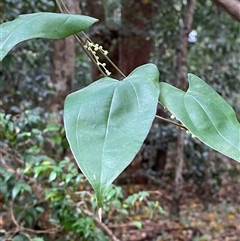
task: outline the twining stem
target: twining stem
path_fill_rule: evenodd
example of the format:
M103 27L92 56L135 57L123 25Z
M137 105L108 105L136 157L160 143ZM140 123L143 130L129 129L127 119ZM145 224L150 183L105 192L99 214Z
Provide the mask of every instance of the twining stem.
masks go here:
M83 50L92 61L97 67L101 73L102 75L106 77L107 76L104 72L100 67L101 66L98 66L95 60L91 54L84 48L85 43L83 39L79 36L76 34L74 34L74 36L79 44L82 48ZM65 12L69 14L70 13L66 6L62 0L55 0L56 3L61 13L64 13Z
M159 119L172 124L179 127L184 129L187 130L189 130L183 125L170 120L157 115L154 116Z
M100 67L97 63L93 56L84 48L85 43L83 39L79 36L76 34L74 34L75 37L82 48L87 55L97 67L102 74L102 75L106 77L107 76L106 74ZM69 14L70 13L66 6L62 0L55 0L59 9L61 13L63 13L65 12ZM100 51L111 65L125 78L126 77L122 71L115 65L109 57L100 50ZM94 42L82 31L82 33L87 40L92 43Z
M68 14L70 13L65 4L62 0L60 0L60 1L59 3L59 0L56 0L56 2L61 13L64 13L65 10ZM64 11L63 9L64 7ZM61 2L61 5L60 3Z

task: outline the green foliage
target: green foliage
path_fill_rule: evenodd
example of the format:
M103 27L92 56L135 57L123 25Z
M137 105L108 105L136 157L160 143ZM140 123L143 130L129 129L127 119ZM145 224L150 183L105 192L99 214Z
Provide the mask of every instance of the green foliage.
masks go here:
M161 103L171 111L185 126L190 132L210 147L236 160L240 161L240 126L233 110L219 95L200 79L193 75L189 75L189 81L190 87L186 93L162 82L159 89L158 82L159 73L155 65L149 64L136 69L122 81L117 80L106 77L90 85L84 89L71 94L66 98L64 116L65 127L69 143L80 168L95 190L99 208L103 205L104 194L109 186L132 160L140 148L149 131L155 114L158 96ZM62 38L83 30L93 24L97 20L86 16L46 13L37 13L22 16L11 22L1 24L1 59L18 43L27 39L42 37L54 39ZM53 183L62 169L49 169L47 161L47 166L38 166L35 170L36 179L41 173L49 173L48 181ZM42 131L33 128L31 132L23 132L17 138L27 139L35 135L40 143L43 144ZM31 191L29 186L19 182L12 190L13 200L22 191ZM36 145L29 148L28 153L40 153L40 148ZM13 133L11 141L16 142L16 130L12 129L9 123L9 128ZM55 135L55 143L60 144L62 140ZM48 126L45 131L55 131L54 127ZM33 20L37 23L32 25Z
M106 77L90 85L84 89L69 95L66 99L64 110L64 119L67 137L75 157L81 170L93 186L96 192L99 206L102 206L103 195L107 188L132 160L140 148L148 133L155 115L159 92L158 85L158 79L159 77L157 68L153 64L148 64L140 67L135 70L127 77L123 81L119 81Z
M112 185L106 190L103 206L103 209L106 216L112 217L114 215L116 220L120 221L123 219L129 219L132 215L133 221L136 214L141 215L149 220L155 219L157 216L166 214L160 205L158 201L152 201L149 192L145 191L140 191L132 194L126 197L124 197L122 188L118 186ZM140 228L140 224L136 223L136 226ZM118 216L113 214L117 212ZM93 202L91 206L94 206ZM96 204L95 207L96 209Z
M238 99L240 86L239 75L240 58L239 57L239 23L233 20L226 12L219 8L210 0L197 0L194 12L192 30L196 30L197 35L195 42L188 42L187 64L188 72L193 73L201 78L226 100L233 107L240 121L240 105ZM173 0L171 6L168 1L161 1L161 7L158 6L159 12L153 16L154 18L154 47L150 61L157 65L161 74L161 80L175 86L177 73L173 69L176 51L179 46L176 42L183 22L183 11L185 3L184 1ZM214 181L215 174L218 173L219 178L215 179L216 183L221 177L223 172L226 168L223 156L217 153L206 146L196 138L190 138L185 134L184 149L185 162L188 162L186 171L192 178L194 175L194 183L202 183L203 178L210 178L207 173L214 167L214 175L210 181ZM153 139L160 146L164 148L166 142L168 147L176 146L178 130L170 125L165 125L161 122L157 131L150 133L149 138ZM170 148L167 153L171 153ZM158 138L156 137L158 131Z
M12 240L28 240L28 237L34 240L39 240L49 241L48 232L44 233L45 229L53 228L56 235L55 240L60 241L64 240L69 241L74 240L103 241L107 241L108 239L100 228L97 227L93 217L97 210L95 198L89 185L83 175L79 173L75 163L63 154L67 145L63 129L57 120L63 117L56 114L44 113L43 109L24 110L17 116L0 114L0 152L2 155L0 173L0 197L4 198L1 211L8 214L2 221L3 226L1 231L0 238ZM150 199L148 192L141 192L129 196L125 198L121 187L111 185L106 191L103 208L104 216L127 219L132 215L134 215L133 210L139 211L139 204L149 206L148 218L152 218L156 215L160 213L160 207ZM12 222L11 210L19 226L19 233L13 238L9 228L4 226ZM33 233L35 229L43 231L41 234ZM48 228L43 225L44 221L48 224ZM17 230L15 225L12 227Z
M98 205L102 207L102 202L105 191L111 183L123 170L131 161L141 146L150 128L156 108L156 102L154 98L149 101L149 93L137 94L134 101L134 93L129 92L129 86L122 92L115 91L115 84L122 83L134 76L134 80L138 81L142 90L146 91L151 81L145 80L146 84L143 86L145 75L152 72L146 68L153 65L145 65L138 68L128 77L122 82L118 82L107 77L98 81L86 88L75 93L69 95L66 100L65 109L65 126L69 143L81 170L91 183L97 194ZM189 88L186 93L166 83L160 83L160 93L159 100L163 106L167 107L184 125L191 133L212 148L240 162L240 125L232 108L218 94L199 78L190 74L189 77ZM149 107L154 106L148 125L143 124ZM139 106L133 107L128 105L133 103L144 103L142 111ZM137 140L138 146L134 148L132 140ZM128 108L131 112L132 116L125 112ZM141 115L134 115L134 112L140 111ZM120 122L127 123L131 123L129 125L119 124ZM155 85L153 85L152 94L153 96ZM142 135L142 131L145 131L145 135ZM138 135L144 136L138 139ZM139 127L136 123L140 123Z
M239 78L239 67L240 63L239 54L239 46L240 42L239 33L239 24L237 21L233 21L232 17L224 11L214 5L211 0L203 1L196 1L196 10L194 16L193 29L197 30L197 42L190 44L188 55L188 62L189 72L196 74L204 79L220 94L229 98L232 98L233 92L239 93L240 83L235 79Z
M9 51L17 44L25 40L36 38L40 38L57 39L64 38L71 35L84 30L98 20L87 16L66 14L48 13L34 13L32 14L22 15L12 21L7 22L0 25L0 33L1 31L0 40L0 62L4 58Z
M13 51L10 51L1 63L0 74L0 92L3 109L8 113L19 113L23 105L26 109L30 109L36 106L41 106L41 103L49 94L53 94L54 90L50 78L52 66L51 57L53 53L53 42L48 39L39 39L36 41L25 41L14 47ZM22 14L37 12L53 12L57 11L54 1L50 0L33 1L23 0L14 1L10 0L1 1L1 11L3 14L3 21L10 21Z
M95 241L97 236L102 241L107 240L101 230L96 227L93 218L79 211L79 207L76 206L75 201L88 202L89 196L80 195L74 194L79 191L79 186L84 186L87 190L87 185L83 175L79 173L74 163L67 158L61 158L63 152L66 147L66 142L63 131L59 124L55 123L56 115L43 115L43 111L29 110L22 113L18 116L0 114L0 152L2 155L0 173L0 196L4 199L1 211L9 213L12 211L16 219L19 226L19 234L15 236L13 240L28 240L28 236L35 240L49 240L46 233L39 235L29 232L24 228L33 230L37 227L44 230L43 221L52 226L56 231L56 240L60 241L64 236L64 240L90 240ZM13 222L8 214L6 222L4 218L0 239L11 238L11 232L5 228L5 224ZM95 207L89 203L89 209L93 212ZM48 214L47 218L41 218L46 211ZM61 143L56 137L60 137ZM5 236L1 235L5 232Z
M2 130L0 138L1 143L0 153L3 154L1 161L2 167L0 170L0 196L4 198L1 211L9 213L12 212L19 226L19 231L15 225L14 227L19 233L12 239L12 234L5 225L12 222L10 214L2 222L3 226L1 231L0 238L14 240L28 240L28 238L38 241L42 240L49 241L47 230L45 234L44 230L52 228L56 235L54 240L59 241L65 240L68 241L74 240L93 241L97 240L102 241L107 241L108 239L101 229L97 227L94 219L94 215L97 211L97 207L94 196L89 185L83 175L79 173L75 163L67 157L61 157L66 147L66 143L64 140L64 134L60 125L54 122L59 116L55 115L43 114L43 110L28 110L17 116L0 114L0 129ZM138 204L149 206L149 214L148 218L153 218L160 213L161 207L151 200L147 192L140 192L129 196L125 198L121 187L111 185L106 191L103 208L104 216L114 218L118 212L118 217L128 220L131 215L134 216L134 210L139 212ZM34 232L35 228L44 231L40 234ZM60 144L56 136L62 136ZM42 224L47 223L47 228ZM140 228L140 223L135 224ZM34 231L29 233L29 229Z
M201 79L196 76L189 74L188 78L189 82L189 88L186 93L166 83L160 83L160 87L161 93L159 98L160 102L184 124L189 130L189 131L207 145L216 150L236 160L240 161L240 125L233 110L230 105L205 83Z

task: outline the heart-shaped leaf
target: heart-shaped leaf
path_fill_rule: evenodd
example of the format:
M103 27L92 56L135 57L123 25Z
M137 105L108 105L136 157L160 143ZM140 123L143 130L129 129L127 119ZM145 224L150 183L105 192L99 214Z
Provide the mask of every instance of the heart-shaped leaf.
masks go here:
M149 131L153 120L155 116L159 93L159 82L158 84L159 73L157 67L151 63L137 68L127 77L122 82L108 77L103 78L97 81L85 88L67 96L64 108L64 121L67 138L70 144L71 149L80 168L95 190L99 207L101 207L103 202L104 192L117 177L131 162L140 148Z
M67 14L41 12L31 14L21 15L17 18L15 20L4 23L0 25L0 62L4 58L9 51L18 43L29 39L38 38L59 39L64 38L71 35L84 30L90 26L98 20L91 17L81 15Z
M209 86L202 80L193 74L188 74L189 88L186 93L166 83L160 83L160 89L161 93L159 99L159 101L189 129L189 131L207 145L212 148L240 162L240 126L235 113L231 106Z

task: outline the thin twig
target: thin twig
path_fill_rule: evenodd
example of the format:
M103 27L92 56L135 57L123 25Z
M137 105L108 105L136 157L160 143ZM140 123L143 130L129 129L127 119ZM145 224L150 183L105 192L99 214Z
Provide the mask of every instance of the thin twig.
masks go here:
M64 12L61 5L58 0L55 1L61 13L63 13Z
M64 2L61 0L60 1L63 7L68 14L70 14L70 13ZM63 9L62 12L64 12ZM58 3L58 0L57 1Z
M19 164L24 165L24 161L10 153L4 149L0 148L0 151L1 153L11 157L12 158L18 162Z
M83 213L88 216L92 218L94 218L93 219L98 227L108 235L111 241L120 241L107 226L103 223L91 212L88 209L85 201L81 201L77 203L74 203L73 200L69 200L70 203L75 206L77 210L79 213Z
M39 187L34 178L29 177L22 172L18 171L20 169L15 169L11 166L8 165L4 160L4 158L3 158L1 159L0 160L1 164L8 172L13 173L16 177L25 179L27 182L31 187L35 196L36 196L38 200L42 202L47 202L43 199L45 196L41 188ZM15 160L17 160L20 164L24 165L24 161L16 157L15 157L11 154L4 150L5 149L0 148L0 153L5 154L3 155L9 156Z
M11 218L16 227L17 233L19 231L20 227L20 226L16 220L13 212L13 204L11 204L10 207L10 212Z
M79 35L75 34L74 35L75 37L82 48L87 55L92 61L96 66L98 68L102 75L106 77L107 76L97 63L93 57L84 47L84 41ZM60 11L62 13L66 12L66 13L70 14L69 10L68 9L62 0L60 0L60 2L57 0L55 0ZM126 77L124 73L116 66L110 58L101 51L100 51L111 65L125 78ZM82 30L82 33L87 40L92 43L95 43L85 34Z
M56 233L56 232L60 230L57 228L53 228L45 230L35 230L27 228L23 228L23 231L25 231L38 234L51 233Z
M96 66L101 73L102 75L106 77L107 76L104 72L96 62L92 55L85 49L84 44L85 42L84 41L79 35L75 34L74 33L74 37L78 40L77 41L83 50L91 60ZM70 13L66 6L62 0L60 0L60 2L57 0L55 0L58 7L61 13L65 13L65 12L69 14Z
M157 115L154 116L159 119L172 124L179 127L184 129L187 130L189 130L183 125L170 120Z
M81 210L78 208L80 212L82 211L87 215L93 218L97 225L98 226L107 234L111 241L120 241L107 226L98 219L93 213L88 210L84 209Z

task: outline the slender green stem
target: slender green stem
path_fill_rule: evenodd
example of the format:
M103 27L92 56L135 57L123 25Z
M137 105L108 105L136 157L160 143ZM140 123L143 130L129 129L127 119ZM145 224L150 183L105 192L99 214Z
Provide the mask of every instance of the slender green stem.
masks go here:
M84 47L85 42L84 41L81 37L76 34L74 34L75 38L76 38L78 43L79 43L83 50L96 66L98 68L102 75L106 77L107 75L105 73L96 62L94 58ZM58 1L60 0L55 0L58 7L61 13L68 12L66 13L70 13L66 6L62 0Z
M181 128L182 128L186 130L189 130L183 125L170 120L157 115L155 115L155 117L161 120L172 124Z
M64 11L65 9L66 13L70 13L67 8L64 2L62 1L64 0L60 0L60 3L59 0L56 0L58 7L62 14ZM63 9L64 7L64 10Z
M92 56L84 47L84 41L80 36L76 35L74 36L76 37L78 42L83 49L84 51L91 60L92 60L99 70L103 75L103 76L107 76L97 63L95 59ZM65 13L70 13L66 6L62 0L55 0L58 7L61 13L67 12ZM114 64L112 60L101 51L100 51L111 65L125 78L126 77L124 73ZM82 33L87 40L92 43L95 43L85 34L82 30Z

